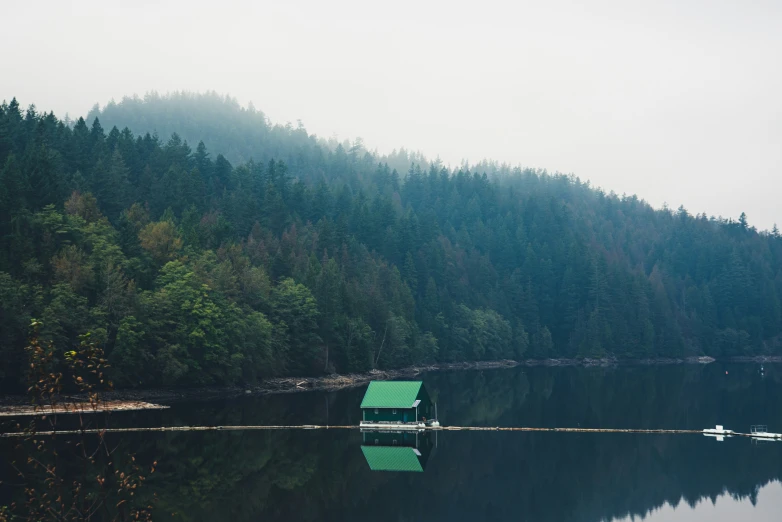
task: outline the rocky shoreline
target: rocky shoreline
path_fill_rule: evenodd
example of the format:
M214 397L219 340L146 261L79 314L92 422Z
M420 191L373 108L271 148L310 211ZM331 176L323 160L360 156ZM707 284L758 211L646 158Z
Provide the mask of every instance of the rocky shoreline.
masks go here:
M412 378L424 372L470 370L490 370L521 366L532 367L604 367L688 364L708 364L716 361L710 357L690 357L682 358L622 359L614 358L552 359L515 361L511 360L432 364L392 370L374 370L365 373L351 374L337 374L314 377L301 377L271 378L253 385L171 389L125 389L102 393L103 401L150 403L152 406L190 400L226 399L239 396L290 393L309 391L332 391L359 386L374 380ZM749 363L782 363L782 356L731 357L724 362ZM22 405L29 405L29 398L22 396L2 396L0 400L0 413ZM68 396L63 401L79 401L83 399L77 396Z

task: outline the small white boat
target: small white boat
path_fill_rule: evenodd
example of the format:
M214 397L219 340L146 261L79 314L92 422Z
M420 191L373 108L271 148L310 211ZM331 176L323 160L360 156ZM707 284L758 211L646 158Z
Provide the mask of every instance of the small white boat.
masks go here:
M732 430L726 430L723 425L716 425L714 429L704 429L703 432L704 435L714 437L719 441L723 441L725 437L731 437L736 433Z

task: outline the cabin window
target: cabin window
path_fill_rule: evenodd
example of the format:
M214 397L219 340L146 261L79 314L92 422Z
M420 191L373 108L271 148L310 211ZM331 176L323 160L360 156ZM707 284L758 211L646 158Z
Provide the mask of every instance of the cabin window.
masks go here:
M379 445L379 439L375 439L374 441L375 445Z
M379 412L379 411L376 407L374 410L375 415L376 414L380 413Z
M395 438L392 442L392 445L395 445L393 446L397 445L398 442Z
M392 409L392 414L397 414L397 409Z

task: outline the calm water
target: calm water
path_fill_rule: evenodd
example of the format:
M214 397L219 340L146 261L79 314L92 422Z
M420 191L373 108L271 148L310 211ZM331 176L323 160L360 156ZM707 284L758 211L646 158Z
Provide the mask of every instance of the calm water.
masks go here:
M421 473L372 472L361 448L363 435L357 431L315 431L136 434L110 440L120 454L135 453L138 462L159 461L158 469L139 493L144 499L156 494L155 519L196 521L305 520L464 521L485 520L581 521L626 520L643 515L652 521L778 521L782 512L782 442L754 444L744 438L721 442L698 435L654 435L478 432L440 433L427 443L435 446ZM714 365L703 366L639 367L614 369L544 368L428 374L423 378L445 425L525 426L703 429L719 423L737 431L748 431L750 424L767 423L773 431L782 431L782 366L767 365L764 377L755 365ZM358 423L363 388L332 393L312 393L179 404L166 411L112 415L112 425L136 425ZM7 462L21 457L13 443L4 441L4 503L20 495Z

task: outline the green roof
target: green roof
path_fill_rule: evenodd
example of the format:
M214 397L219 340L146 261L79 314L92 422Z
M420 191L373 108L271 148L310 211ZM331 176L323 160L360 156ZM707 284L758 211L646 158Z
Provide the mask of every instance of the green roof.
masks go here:
M422 385L422 381L371 381L361 404L361 408L412 408L420 389Z
M376 446L361 446L362 451L372 471L393 471L416 472L423 472L423 468L414 449L410 447Z

